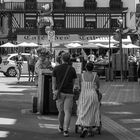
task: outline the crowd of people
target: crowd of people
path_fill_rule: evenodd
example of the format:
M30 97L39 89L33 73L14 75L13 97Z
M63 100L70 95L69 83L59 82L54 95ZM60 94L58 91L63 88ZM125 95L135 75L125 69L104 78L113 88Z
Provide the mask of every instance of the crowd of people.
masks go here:
M75 124L82 127L82 131L81 132L80 137L84 137L88 135L91 135L93 126L94 127L100 127L101 123L100 122L100 103L102 95L101 96L100 89L100 83L99 78L97 72L93 72L94 68L94 63L98 61L98 59L102 60L102 57L100 56L97 58L95 54L91 51L89 55L88 56L83 52L82 52L78 55L67 53L69 52L60 51L58 55L55 59L55 65L52 66L52 63L51 63L53 55L48 51L45 51L47 50L41 48L37 50L38 58L37 60L33 51L32 50L28 59L29 81L33 81L34 75L34 73L37 81L38 77L38 76L40 69L48 69L52 70L52 92L58 111L59 132L63 133L64 136L67 137L69 136L69 128L71 120L73 103L74 101L74 88L78 88L79 92L79 96L76 103L77 103L77 120ZM84 68L85 71L80 74L79 81L79 87L75 87L75 80L77 79L77 75L76 71L72 65L72 62L81 62L85 63ZM22 60L20 52L19 54L16 61L17 65L17 70L19 71L17 75L19 81L22 67ZM108 55L105 55L104 58L108 59Z
M69 136L69 128L71 120L73 104L74 100L74 93L75 85L75 81L77 77L77 75L76 71L72 65L72 64L75 60L73 62L71 55L67 52L61 51L56 58L55 66L52 67L52 65L51 61L53 56L50 52L46 50L42 48L37 50L37 52L38 58L36 59L35 55L36 55L32 49L27 60L28 64L29 77L28 81L32 82L32 81L36 80L36 84L38 87L38 76L40 69L48 69L52 70L52 93L55 98L56 104L58 111L59 132L63 133L64 136L67 137ZM89 61L85 66L85 70L86 70L79 78L79 84L80 86L78 88L80 92L79 93L79 98L77 98L77 107L78 117L75 125L79 125L83 127L83 129L80 135L80 137L84 137L88 134L89 134L93 126L100 126L99 109L98 91L100 86L99 81L99 79L97 73L93 71L94 66L92 62ZM18 55L16 59L17 72L17 76L18 82L20 79L20 75L21 77L23 59L21 53L18 53Z
M58 130L66 137L69 136L69 127L71 119L74 96L75 80L77 76L75 69L72 67L71 62L71 57L69 53L61 52L58 57L56 62L60 63L55 67L54 67L52 75L52 85L53 93L56 98L56 105L59 113L58 116L59 126ZM77 101L77 106L78 117L76 123L76 125L80 125L83 129L80 135L80 137L84 137L90 133L93 127L97 126L97 128L100 124L99 106L100 104L98 98L98 91L100 86L99 81L99 79L97 73L93 71L94 66L92 62L87 62L86 67L85 66L86 72L83 73L79 79L79 83L80 87L79 86L80 93L79 97Z

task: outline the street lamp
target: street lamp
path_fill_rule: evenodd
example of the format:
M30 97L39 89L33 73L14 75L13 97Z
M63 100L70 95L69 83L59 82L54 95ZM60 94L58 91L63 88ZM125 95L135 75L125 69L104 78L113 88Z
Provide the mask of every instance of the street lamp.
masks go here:
M123 55L122 42L122 38L123 24L123 18L121 17L120 16L117 20L119 27L119 40L120 54L120 69L121 79L121 83L123 80Z

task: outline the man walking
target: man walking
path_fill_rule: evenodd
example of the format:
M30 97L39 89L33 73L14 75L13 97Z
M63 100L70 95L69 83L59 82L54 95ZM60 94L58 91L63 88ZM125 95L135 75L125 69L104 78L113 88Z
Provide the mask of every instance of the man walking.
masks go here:
M60 90L60 95L58 99L56 101L56 105L59 113L58 115L59 125L59 129L58 127L59 132L63 132L64 136L67 137L69 136L68 128L69 128L71 117L73 102L73 89L75 81L75 80L77 77L75 69L71 66L69 64L70 58L70 54L68 53L64 53L62 56L62 64L59 65L54 68L52 76L52 86L53 94L54 94L58 93L55 91ZM62 87L61 88L61 89L58 88Z

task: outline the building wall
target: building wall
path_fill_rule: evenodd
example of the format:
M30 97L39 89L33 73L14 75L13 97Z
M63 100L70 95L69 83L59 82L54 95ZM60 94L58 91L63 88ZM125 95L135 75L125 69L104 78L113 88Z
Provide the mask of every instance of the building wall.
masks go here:
M135 13L134 13L136 10L136 3L140 2L138 1L140 0L122 0L123 4L123 7L128 7L127 20L127 27L134 29L135 29ZM67 7L78 7L78 6L82 7L83 5L84 0L66 0ZM109 4L110 0L96 0L97 2L97 6L100 7L109 7Z
M123 7L128 7L127 15L127 19L126 23L127 27L134 29L135 29L135 22L136 20L135 15L136 7L136 3L139 3L139 0L122 0L123 4ZM66 2L66 6L69 7L83 7L84 0L65 0ZM100 7L109 7L109 4L110 0L96 0L97 2L97 6ZM23 2L26 0L5 0L5 2ZM45 1L49 2L51 2L54 0L36 0L39 2L47 2Z

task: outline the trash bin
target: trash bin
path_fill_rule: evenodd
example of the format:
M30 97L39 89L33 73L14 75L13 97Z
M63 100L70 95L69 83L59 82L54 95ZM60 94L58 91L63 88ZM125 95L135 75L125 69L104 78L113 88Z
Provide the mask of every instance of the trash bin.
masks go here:
M136 62L130 62L129 64L128 77L128 81L137 81L137 67Z
M56 114L59 112L57 110L55 101L53 100L52 87L52 75L49 75L45 74L44 77L44 98L43 109L43 113L46 114Z
M55 101L53 100L52 89L52 74L48 73L43 73L39 76L43 76L42 77L38 79L40 80L39 83L40 81L39 86L39 112L44 115L53 114L57 114L58 112L57 110Z

